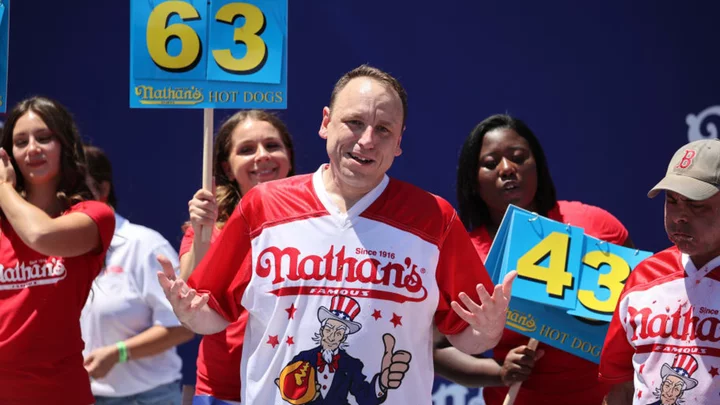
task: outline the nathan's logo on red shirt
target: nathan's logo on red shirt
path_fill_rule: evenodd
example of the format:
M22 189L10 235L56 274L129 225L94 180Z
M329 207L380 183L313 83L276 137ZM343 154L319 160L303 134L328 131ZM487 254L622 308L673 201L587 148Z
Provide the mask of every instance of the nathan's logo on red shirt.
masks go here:
M345 245L336 254L334 244L325 255L304 255L296 248L290 247L283 249L275 247L268 247L259 254L255 267L257 276L266 278L273 274L272 284L283 283L287 281L308 284L301 286L283 287L270 292L278 296L291 295L332 295L336 293L336 287L323 282L320 288L304 281L322 281L338 283L337 287L343 286L343 294L354 296L377 298L399 302L412 301L422 301L428 296L420 274L426 271L420 268L407 256L402 264L389 261L383 262L375 258L369 257L361 259L345 256ZM358 288L347 283L357 283L379 285L396 288L400 291L392 291Z
M0 264L0 290L20 289L37 285L52 284L57 282L65 278L67 274L62 259L58 258L51 258L48 260L44 259L31 261L27 263L19 262L13 267L5 267Z
M693 306L683 313L681 306L673 314L663 313L653 314L652 308L644 308L638 309L628 306L628 322L633 330L632 340L661 337L662 338L671 338L679 340L695 340L716 342L720 341L720 319L714 316L704 317L693 316ZM702 308L707 311L700 311L708 314L707 308Z

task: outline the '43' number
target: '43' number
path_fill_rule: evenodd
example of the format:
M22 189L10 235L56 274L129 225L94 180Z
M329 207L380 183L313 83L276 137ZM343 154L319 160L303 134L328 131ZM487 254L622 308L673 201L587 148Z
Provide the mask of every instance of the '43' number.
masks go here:
M518 259L517 264L518 275L525 278L546 283L546 293L552 297L562 297L565 289L573 287L573 275L567 271L567 261L570 237L566 234L554 232L547 236ZM617 255L596 250L586 253L582 260L583 264L598 270L605 264L610 267L610 272L598 275L598 287L604 287L610 291L609 297L603 301L597 297L596 290L587 290L579 289L578 294L578 301L589 310L604 314L612 314L619 298L625 281L629 276L631 269L627 262ZM539 265L546 257L549 261L547 268Z
M177 15L184 21L199 19L200 15L192 4L180 1L169 1L158 4L151 12L148 21L146 34L147 48L152 61L160 68L172 72L183 72L191 69L201 60L201 40L197 32L187 25L182 23L169 24L170 19L173 15ZM245 18L244 26L235 29L233 38L236 43L244 43L247 48L246 55L239 59L233 57L229 49L218 49L212 50L212 55L216 63L223 69L232 73L251 73L260 69L266 60L267 48L265 43L259 34L265 25L265 16L259 8L251 4L245 3L229 3L219 9L214 17L215 21L232 25L235 19L241 16ZM173 56L168 53L167 44L174 38L181 41L181 52L177 55Z

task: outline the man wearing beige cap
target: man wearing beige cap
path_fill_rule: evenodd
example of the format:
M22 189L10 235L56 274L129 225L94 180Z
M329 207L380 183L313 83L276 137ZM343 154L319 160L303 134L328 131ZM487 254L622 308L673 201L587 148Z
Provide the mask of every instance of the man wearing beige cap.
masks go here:
M610 405L641 404L720 404L720 192L720 141L713 139L692 142L679 149L671 160L665 176L648 194L651 199L664 190L665 200L665 229L674 246L656 254L640 263L631 274L625 286L609 328L601 356L599 379L614 384L604 403Z

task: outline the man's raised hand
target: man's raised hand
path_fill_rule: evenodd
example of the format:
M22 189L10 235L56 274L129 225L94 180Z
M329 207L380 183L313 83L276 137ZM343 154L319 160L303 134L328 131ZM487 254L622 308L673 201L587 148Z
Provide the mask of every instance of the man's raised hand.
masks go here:
M517 271L511 271L504 278L503 282L495 286L492 296L488 293L482 284L478 284L476 288L481 304L475 303L466 293L460 293L459 298L466 307L461 306L458 302L452 301L451 306L459 316L469 324L473 329L476 337L490 347L494 347L500 340L505 326L508 306L510 300L513 281L517 275Z
M177 277L171 262L164 255L158 255L157 259L163 270L157 273L159 281L167 298L172 306L175 314L180 322L186 325L196 316L200 309L206 305L210 296L206 294L198 295L196 291L192 289L181 279Z

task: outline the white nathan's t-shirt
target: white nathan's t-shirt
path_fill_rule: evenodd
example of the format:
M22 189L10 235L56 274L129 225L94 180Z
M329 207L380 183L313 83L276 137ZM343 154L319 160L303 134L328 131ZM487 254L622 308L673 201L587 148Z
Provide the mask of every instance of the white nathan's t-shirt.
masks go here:
M96 279L81 315L82 336L86 346L83 353L85 357L94 350L134 336L155 325L170 327L181 326L165 296L157 279L158 263L155 256L162 253L178 268L178 255L169 243L156 231L131 223L116 213L116 228L106 259L106 267ZM91 380L92 394L98 396L120 397L147 391L161 385L180 379L182 361L173 348L159 354L116 364L104 378Z
M698 270L687 255L681 253L675 246L642 261L633 271L625 286L609 328L601 357L600 370L600 379L612 383L634 382L633 405L657 404L713 405L720 404L720 256L714 259Z
M342 213L329 198L322 181L323 166L313 175L298 176L259 185L246 194L206 256L189 281L190 286L211 295L210 306L230 321L237 319L241 304L249 313L241 366L242 386L242 403L255 404L311 403L316 404L387 404L430 405L433 380L432 343L433 326L446 335L460 333L468 325L451 310L450 303L463 290L477 301L476 285L482 282L489 291L492 287L488 275L455 211L445 200L405 183L387 177L346 213ZM389 364L394 355L396 360L410 359L409 368L399 388L387 388L382 377L383 363Z

